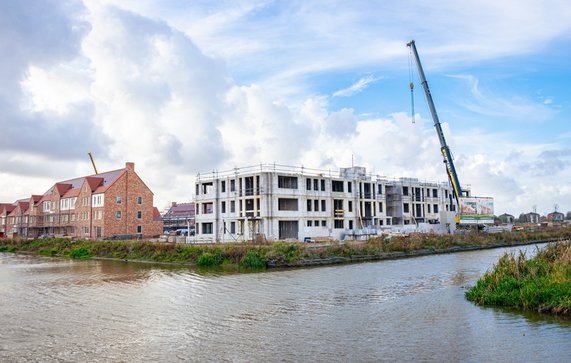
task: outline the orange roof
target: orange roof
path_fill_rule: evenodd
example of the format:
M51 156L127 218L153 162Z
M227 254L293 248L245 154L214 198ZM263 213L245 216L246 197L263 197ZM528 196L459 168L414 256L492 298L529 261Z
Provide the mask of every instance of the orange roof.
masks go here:
M65 195L63 195L64 198L77 197L80 193L80 189L78 188L74 189L71 189L66 192Z
M84 182L87 182L92 192L101 193L108 189L118 178L126 172L127 168L124 168L102 173L84 176L55 183L52 187L45 192L42 199L47 201L46 196L53 194L55 188L61 197L70 189L80 189Z

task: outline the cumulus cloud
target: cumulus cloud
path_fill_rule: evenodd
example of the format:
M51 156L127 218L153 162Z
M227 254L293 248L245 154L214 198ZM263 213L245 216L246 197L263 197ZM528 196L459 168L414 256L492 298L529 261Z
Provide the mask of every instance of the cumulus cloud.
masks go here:
M459 60L473 65L482 60L530 52L569 30L565 15L571 12L566 1L550 6L531 2L503 3L488 1L472 6L450 2L412 12L405 6L385 7L380 15L375 4L357 7L347 2L334 9L318 1L267 2L238 1L229 6L205 3L161 3L153 1L60 1L0 2L0 51L11 56L0 59L0 151L12 157L0 159L1 180L11 180L3 185L1 197L42 192L55 180L92 173L85 153L93 151L100 169L109 170L122 166L125 161L135 161L138 172L154 191L157 202L192 199L194 174L265 162L294 164L333 170L353 163L379 175L415 177L432 181L447 181L439 144L431 122L418 113L415 125L407 114L390 112L354 115L358 106L332 110L328 102L359 94L381 77L367 76L329 96L309 86L310 79L332 71L360 73L399 68L407 53L398 24L406 24L412 37L433 28L422 54L433 67L456 65ZM461 182L471 184L474 194L496 196L496 212L517 212L538 204L540 209L552 206L555 197L561 206L571 202L571 190L560 183L545 183L548 170L554 169L561 180L571 179L569 151L560 145L531 145L515 141L515 136L451 129L443 122L444 131L454 154ZM544 121L555 116L550 102L536 102L513 95L501 97L480 85L476 76L460 76L470 82L473 97L463 105L475 114L524 119L531 114ZM15 189L13 180L32 175L46 186L39 188L27 179ZM483 25L473 15L493 17L488 27ZM562 133L559 140L567 141L569 133ZM422 16L431 9L431 18ZM522 22L534 27L519 27Z

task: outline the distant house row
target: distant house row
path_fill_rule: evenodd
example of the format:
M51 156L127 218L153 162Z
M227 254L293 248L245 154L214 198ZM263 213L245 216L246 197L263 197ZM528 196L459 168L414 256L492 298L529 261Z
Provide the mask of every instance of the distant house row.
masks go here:
M124 168L120 169L58 182L41 195L32 195L28 198L18 200L12 203L0 203L0 237L13 237L36 238L42 236L65 236L96 239L107 238L120 238L124 237L139 238L157 236L163 232L163 223L158 209L153 206L153 193L136 173L134 163L127 162Z
M542 218L540 214L533 212L528 213L522 213L517 219L517 222L522 223L528 223L537 224L541 223L541 218ZM565 217L563 213L555 211L555 212L550 213L545 217L548 222L556 223L560 223L564 221ZM510 214L505 213L497 217L501 222L506 223L513 224L516 220L514 216Z

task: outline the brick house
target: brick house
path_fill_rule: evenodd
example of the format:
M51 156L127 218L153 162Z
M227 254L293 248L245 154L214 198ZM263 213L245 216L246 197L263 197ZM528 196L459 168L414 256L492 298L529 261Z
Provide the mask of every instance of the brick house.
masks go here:
M548 222L560 223L564 221L565 217L565 215L564 214L560 212L555 211L553 212L548 214L547 217Z
M194 229L195 223L195 203L179 203L173 202L170 207L168 211L163 214L164 228L166 232L173 231L180 229L186 229L190 227L191 230Z
M37 237L41 235L68 236L80 238L101 239L121 235L131 235L133 238L159 236L163 230L162 220L158 211L153 205L153 193L135 172L134 163L127 162L125 168L83 177L57 182L42 195L33 195L28 199L18 201L12 204L0 204L0 231L7 237Z

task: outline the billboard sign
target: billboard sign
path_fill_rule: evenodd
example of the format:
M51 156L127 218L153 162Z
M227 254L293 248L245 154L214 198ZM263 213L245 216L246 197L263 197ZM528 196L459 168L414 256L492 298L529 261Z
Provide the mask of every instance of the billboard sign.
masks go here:
M460 224L486 224L493 223L494 219L493 198L489 197L467 197L463 198L460 198Z

